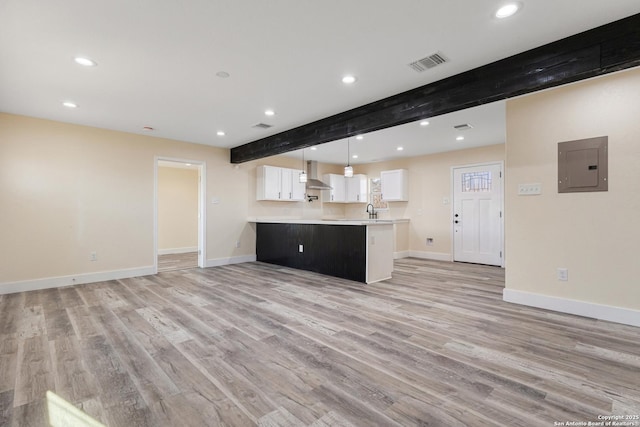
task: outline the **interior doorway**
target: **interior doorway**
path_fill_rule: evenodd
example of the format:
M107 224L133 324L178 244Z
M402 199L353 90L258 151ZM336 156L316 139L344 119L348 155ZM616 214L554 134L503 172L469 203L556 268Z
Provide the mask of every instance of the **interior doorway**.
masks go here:
M490 163L452 168L453 192L453 207L452 212L454 261L475 263L499 266L504 266L503 247L504 243L503 234L504 225L503 210L504 189L503 182L503 162Z
M154 248L155 260L154 271L159 272L199 267L205 267L205 205L204 201L205 193L205 171L204 162L187 159L165 158L156 158L155 173L155 207Z

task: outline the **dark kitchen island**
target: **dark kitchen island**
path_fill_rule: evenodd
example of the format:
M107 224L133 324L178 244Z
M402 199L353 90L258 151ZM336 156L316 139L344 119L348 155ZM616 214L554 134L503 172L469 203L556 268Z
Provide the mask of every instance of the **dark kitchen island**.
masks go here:
M371 283L391 278L393 267L393 222L382 220L292 220L256 219L249 221L256 223L256 245L257 261L265 262L324 274L365 283Z

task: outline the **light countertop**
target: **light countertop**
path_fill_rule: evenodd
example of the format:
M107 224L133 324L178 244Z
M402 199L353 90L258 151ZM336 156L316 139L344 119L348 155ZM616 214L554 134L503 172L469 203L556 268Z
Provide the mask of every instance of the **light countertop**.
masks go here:
M297 219L279 218L259 217L257 218L250 218L246 221L254 223L267 223L300 224L332 225L364 225L368 226L377 225L387 225L405 222L409 222L409 219L397 219L393 220L389 219Z

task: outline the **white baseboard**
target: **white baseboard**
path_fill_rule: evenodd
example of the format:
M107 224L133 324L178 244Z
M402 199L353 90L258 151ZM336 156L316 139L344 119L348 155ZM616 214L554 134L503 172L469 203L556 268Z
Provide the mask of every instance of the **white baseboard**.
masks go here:
M226 265L242 263L249 262L255 262L258 256L254 255L247 255L231 257L212 259L208 259L206 262L206 267L214 267Z
M154 266L143 267L119 270L80 274L21 281L0 283L0 295L21 292L83 284L128 278L155 274ZM240 263L256 261L256 255L245 255L240 256L207 260L206 267L212 267Z
M399 259L406 258L410 257L410 251L397 251L399 252L394 252L393 257L394 255L394 259Z
M569 299L538 294L505 288L503 291L503 300L508 302L582 316L591 318L640 327L640 311L636 310Z
M405 251L401 252L398 252L394 254L402 254L402 257L412 257L416 258L433 260L442 261L453 261L452 255L449 253L430 252L424 251Z
M195 252L199 251L197 246L195 247L185 247L179 248L159 249L158 251L158 255L177 254L187 253L191 252Z
M0 283L0 294L6 294L20 292L37 290L98 282L150 275L154 274L154 266L144 267L120 270L108 271L65 276L53 277L40 279Z

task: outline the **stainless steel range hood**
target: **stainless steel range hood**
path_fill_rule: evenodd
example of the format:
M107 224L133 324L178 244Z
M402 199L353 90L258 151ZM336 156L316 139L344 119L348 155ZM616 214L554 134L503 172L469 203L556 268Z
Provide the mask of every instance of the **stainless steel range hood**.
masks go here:
M307 173L308 177L306 185L306 189L310 189L327 190L332 189L332 187L324 183L318 179L317 172L317 161L307 161Z

